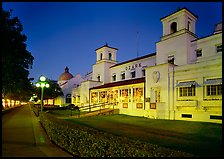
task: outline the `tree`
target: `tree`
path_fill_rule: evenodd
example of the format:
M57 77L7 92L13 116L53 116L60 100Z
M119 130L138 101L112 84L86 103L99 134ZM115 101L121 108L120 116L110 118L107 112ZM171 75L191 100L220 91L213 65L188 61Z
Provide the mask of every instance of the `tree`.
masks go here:
M2 33L2 98L7 98L19 100L25 100L29 99L32 94L33 89L31 83L32 79L34 78L28 78L29 73L29 69L33 67L32 66L34 58L29 51L26 50L26 46L25 41L26 43L27 38L25 34L22 34L23 27L21 23L18 18L19 17L15 17L11 18L11 14L12 10L8 11L4 11L2 7L1 29Z
M46 78L46 82L51 86L48 88L44 88L44 99L53 99L59 96L63 96L63 93L60 87L57 82L58 81L47 79ZM36 87L36 92L37 95L40 99L41 95L41 87L37 87L39 88Z

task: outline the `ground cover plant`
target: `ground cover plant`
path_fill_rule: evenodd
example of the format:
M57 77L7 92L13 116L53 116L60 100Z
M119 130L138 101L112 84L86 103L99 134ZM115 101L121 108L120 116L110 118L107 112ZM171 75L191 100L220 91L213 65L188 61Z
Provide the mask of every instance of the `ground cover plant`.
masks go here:
M149 143L173 149L191 153L200 156L222 156L222 125L220 124L201 122L184 121L155 119L150 119L142 117L137 117L119 114L114 115L104 116L98 116L86 118L64 119L73 123L93 128L103 132L112 134L121 137L127 137L130 139L137 140L144 143Z
M138 140L134 140L127 137L119 136L104 132L91 127L75 123L60 119L53 115L45 112L40 114L40 120L48 135L51 140L57 145L71 153L75 157L189 157L196 156L189 153L184 152L162 147L157 145L142 142Z

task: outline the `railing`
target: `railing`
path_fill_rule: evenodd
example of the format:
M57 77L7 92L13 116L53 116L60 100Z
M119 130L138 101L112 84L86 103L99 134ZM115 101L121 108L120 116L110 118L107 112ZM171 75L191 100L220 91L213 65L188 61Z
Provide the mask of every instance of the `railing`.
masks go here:
M113 110L114 110L114 106L118 104L118 102L113 102L115 103L100 103L89 105L79 107L78 112L79 110L79 118L80 116L80 111L89 110L90 113L92 109L93 111L93 108L99 108L98 111L99 109L101 114L101 110L107 106L111 107L112 106L113 106Z

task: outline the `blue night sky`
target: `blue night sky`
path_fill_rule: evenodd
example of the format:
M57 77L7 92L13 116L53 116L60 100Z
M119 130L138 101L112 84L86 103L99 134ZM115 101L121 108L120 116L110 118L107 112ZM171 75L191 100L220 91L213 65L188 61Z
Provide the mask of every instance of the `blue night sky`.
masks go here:
M96 60L95 48L96 49L108 43L108 45L119 49L117 53L117 61L121 62L132 59L137 57L137 47L141 56L156 52L156 42L160 41L162 34L162 23L159 19L176 11L179 8L187 7L192 12L198 16L196 27L196 33L199 38L209 35L213 33L215 24L222 21L222 2L134 2L2 2L3 9L8 11L13 8L12 17L17 16L23 25L23 32L27 37L27 50L31 52L35 59L29 77L33 77L35 83L41 74L53 80L58 80L60 74L64 72L65 67L69 66L69 72L75 76L78 72L84 77L85 74L92 71L92 66ZM137 46L137 32L139 32L139 41Z

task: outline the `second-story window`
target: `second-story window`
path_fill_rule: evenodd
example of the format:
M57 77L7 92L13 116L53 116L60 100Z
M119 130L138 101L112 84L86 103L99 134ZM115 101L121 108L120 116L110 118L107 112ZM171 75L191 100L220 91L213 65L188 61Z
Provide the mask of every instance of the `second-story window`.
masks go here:
M168 63L173 64L174 64L174 58L175 60L174 55L170 55L169 57L168 55Z
M189 87L180 87L179 90L179 95L180 97L187 96L195 96L195 86L193 85Z
M145 77L145 69L143 69L142 72L142 76Z
M122 80L125 79L125 72L122 72L121 74L121 78Z
M97 78L98 82L100 82L100 75L98 75Z
M116 81L116 74L113 74L112 79L112 81Z
M135 78L136 74L136 72L134 71L132 72L131 73L131 78Z
M202 55L202 49L197 49L196 52L196 57L201 57Z
M220 44L216 46L216 51L217 53L222 52L222 44Z

